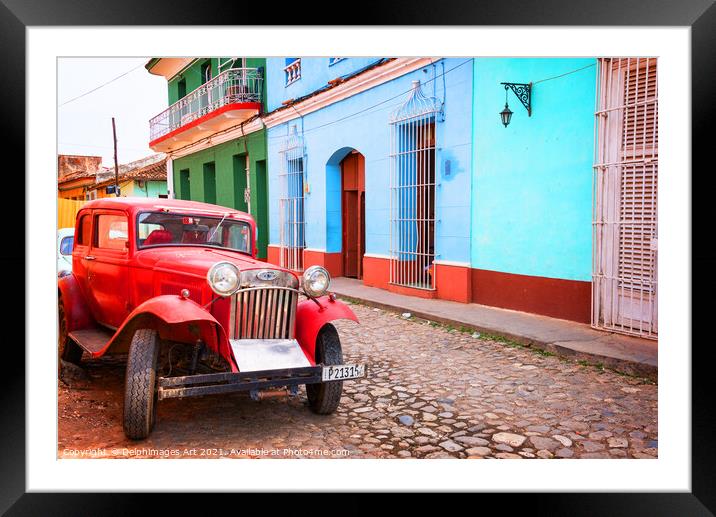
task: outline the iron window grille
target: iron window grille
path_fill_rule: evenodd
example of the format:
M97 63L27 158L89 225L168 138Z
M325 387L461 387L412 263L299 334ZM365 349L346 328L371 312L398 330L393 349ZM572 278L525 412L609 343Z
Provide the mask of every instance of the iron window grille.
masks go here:
M592 327L655 339L658 333L657 292L658 223L657 218L658 150L658 87L656 58L599 58L595 119L595 136L593 206L593 246Z
M429 290L434 290L436 279L434 263L435 249L436 121L441 120L442 102L433 97L427 97L422 93L419 81L413 81L413 87L406 102L390 116L391 135L390 168L390 284Z
M279 200L280 220L280 266L299 272L303 270L303 251L305 247L304 179L304 171L305 159L303 138L297 134L294 127L293 132L286 140L280 151L282 168L279 177L280 196Z

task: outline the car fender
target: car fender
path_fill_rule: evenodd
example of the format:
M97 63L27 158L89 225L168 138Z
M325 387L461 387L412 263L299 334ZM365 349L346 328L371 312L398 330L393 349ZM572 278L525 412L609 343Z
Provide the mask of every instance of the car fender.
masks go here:
M194 301L177 295L160 295L144 302L138 306L130 313L121 326L103 348L92 354L94 358L104 355L107 351L122 352L127 350L135 331L140 328L152 328L157 330L162 339L184 342L201 341L210 349L218 353L226 359L231 366L232 371L238 371L229 342L223 327L209 311Z
M315 350L317 337L322 327L329 322L340 319L348 319L358 323L358 319L352 310L344 303L335 299L331 296L327 295L313 300L305 300L299 303L297 307L296 320L296 338L304 353L313 366L316 364L315 359Z
M80 287L76 277L71 273L58 279L58 294L62 299L64 307L66 323L68 331L90 328L96 325Z

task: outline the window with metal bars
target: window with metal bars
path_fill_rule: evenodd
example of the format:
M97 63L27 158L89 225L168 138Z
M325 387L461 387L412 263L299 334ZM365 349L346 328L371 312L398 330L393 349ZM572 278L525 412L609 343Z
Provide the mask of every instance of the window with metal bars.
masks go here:
M658 98L656 58L599 59L597 102L595 129L594 202L594 246L592 322L595 327L655 338L657 333L657 200L658 166Z
M280 266L296 271L303 271L303 251L305 247L304 187L304 169L305 159L303 141L301 137L296 134L295 129L293 134L286 140L280 152L282 167L279 177L280 191L279 207L280 213Z
M425 97L422 93L419 81L414 81L408 100L391 117L390 236L390 282L397 285L422 289L435 289L435 224L436 122L443 105L438 99Z

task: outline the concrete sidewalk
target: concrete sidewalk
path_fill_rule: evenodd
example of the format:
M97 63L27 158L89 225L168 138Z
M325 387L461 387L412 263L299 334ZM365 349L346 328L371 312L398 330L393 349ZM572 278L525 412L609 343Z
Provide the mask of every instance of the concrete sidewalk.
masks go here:
M485 333L503 336L526 346L538 348L574 360L582 360L608 367L621 372L656 380L658 375L657 346L656 341L610 333L593 329L589 325L537 315L475 304L466 304L444 300L426 299L403 295L364 285L358 280L340 277L332 280L331 289L336 295L353 299L368 305L402 313L410 312L413 316L458 327L467 327Z

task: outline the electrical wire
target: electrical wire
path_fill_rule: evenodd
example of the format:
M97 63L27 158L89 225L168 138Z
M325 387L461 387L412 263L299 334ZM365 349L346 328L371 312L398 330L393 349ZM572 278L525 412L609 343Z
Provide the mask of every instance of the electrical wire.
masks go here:
M140 64L120 75L84 93L66 101L58 105L59 108L65 105L81 98L92 93L109 84L125 76L141 67L145 66L142 62Z
M321 125L312 127L306 130L305 133L313 131L342 121L355 116L393 100L403 96L411 92L412 88L368 107L351 114ZM448 73L472 61L472 58L467 60L446 71L427 80L421 84L426 84L435 81L437 78L442 77Z
M394 96L358 111L335 120L331 121L321 125L312 127L305 130L304 133L308 133L315 130L320 129L356 116L389 102L392 100L399 98L411 92L412 88ZM474 59L471 58L443 72L423 82L422 84L426 84L434 81L441 77L470 62ZM268 137L274 139L281 138L285 138L283 135L282 136Z
M359 115L410 93L411 89L401 93L358 111L318 126L315 126L302 131L302 135L346 120ZM422 84L426 84L435 81L439 78L442 78L444 84L445 75L463 66L468 63L473 61L474 58L470 58L447 70L427 80ZM583 67L554 76L535 81L531 84L535 85L539 83L560 78L597 65L593 63ZM284 139L284 134L266 138L270 139ZM294 109L300 117L305 116L293 105L289 106ZM233 130L233 126L211 136L213 136ZM177 150L177 151L194 145L198 142L195 142Z
M413 88L358 111L327 123L304 130L302 130L302 134L308 133L315 130L320 129L356 116L401 97L411 92ZM423 82L422 84L426 84L432 82L461 67L468 63L472 62L474 58L470 58L466 60L434 77ZM172 151L177 152L196 145L200 142L207 140L203 139ZM207 138L212 138L224 133L234 130L236 126L234 126L218 132ZM267 136L267 139L285 139L285 135L278 135L271 137ZM301 118L305 115L301 113L292 105L291 105ZM261 117L257 115L250 120ZM250 122L248 120L244 122Z
M308 133L315 130L340 122L370 110L381 105L410 93L411 89L394 96L368 107L330 122L317 126L315 126L305 130L304 133ZM471 58L427 80L422 84L426 84L435 81L439 78L443 78L443 83L444 81L445 75L473 60L473 58ZM596 66L596 62L591 64L556 76L543 79L533 82L533 85L539 83L563 77L591 67ZM269 138L284 138L284 136L277 136Z
M532 83L534 85L543 82L563 77L591 67L596 66L596 62L591 64L559 75L539 80Z
M74 143L58 142L58 145L69 146L87 147L92 148L109 149L113 149L113 145L95 145ZM140 148L128 147L124 146L121 148L130 150L143 151L151 152L151 149L148 147L144 148Z

